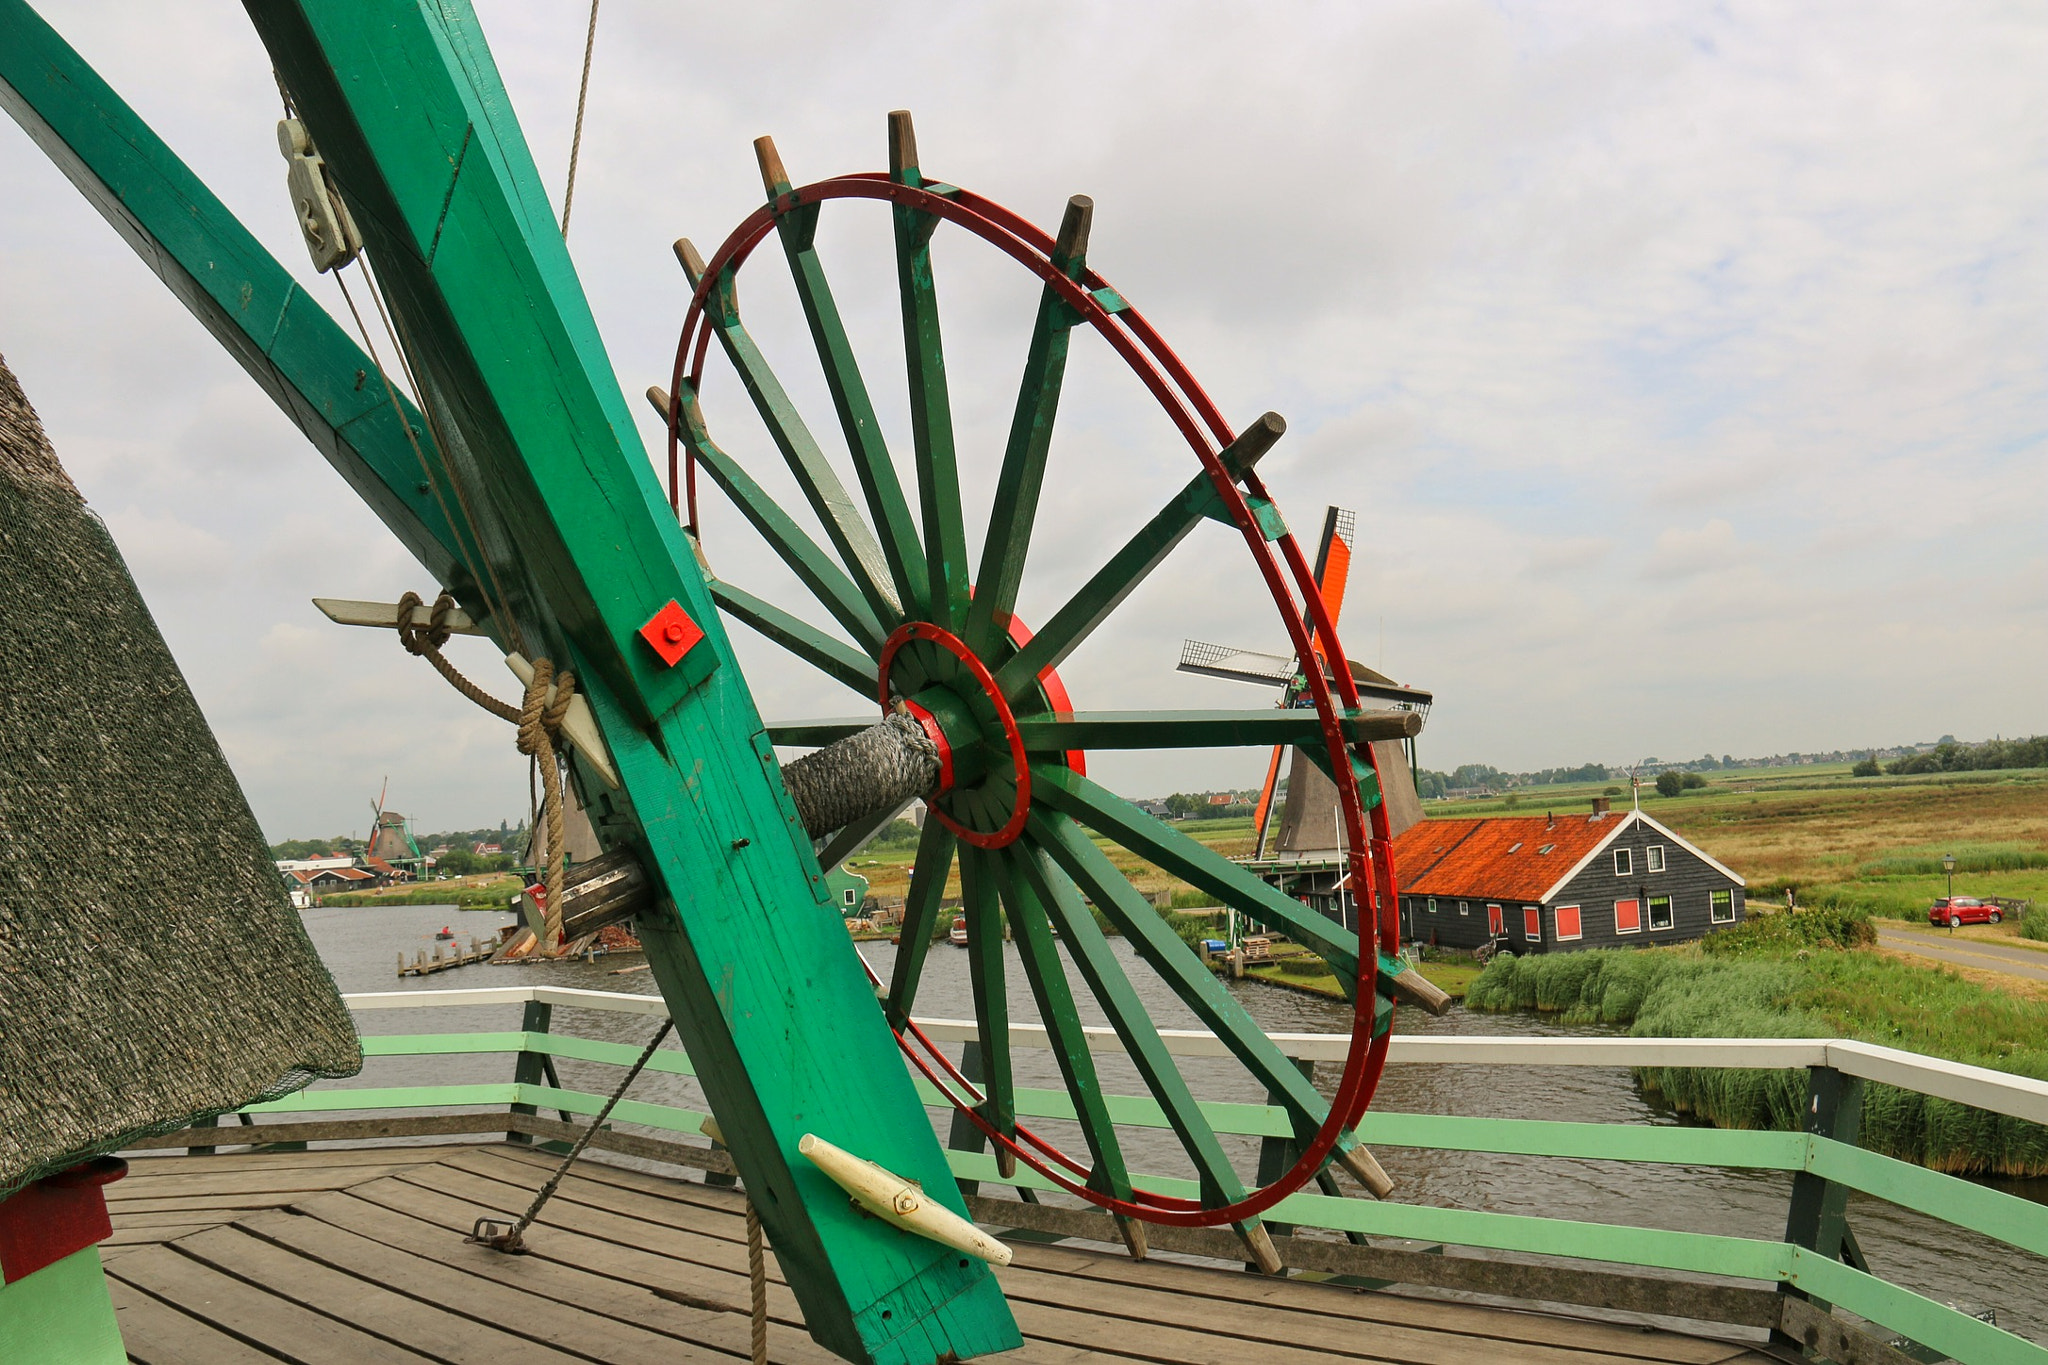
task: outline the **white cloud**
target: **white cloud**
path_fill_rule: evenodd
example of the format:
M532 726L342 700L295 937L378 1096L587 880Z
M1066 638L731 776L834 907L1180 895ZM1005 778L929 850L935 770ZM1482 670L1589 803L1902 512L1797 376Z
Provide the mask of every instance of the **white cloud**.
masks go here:
M1361 513L1347 641L1440 695L1423 759L1527 767L1657 752L1739 752L2048 728L2032 678L2048 667L2035 544L2048 491L2048 86L2048 17L1998 6L1499 6L1398 2L1386 5L1184 6L619 7L602 15L571 247L626 392L667 376L684 289L666 247L681 232L709 247L760 202L749 139L770 131L799 179L880 164L885 110L913 106L927 168L1049 223L1072 191L1097 199L1093 260L1160 328L1234 422L1277 408L1291 427L1262 469L1295 525L1312 529L1326 501ZM23 136L0 127L0 342L92 503L107 517L266 822L279 835L341 828L385 771L457 825L523 809L523 779L494 736L386 640L319 621L304 599L431 589L374 520ZM268 62L242 15L49 2L42 8L295 272L305 260L283 203ZM1194 469L1186 449L1096 343L1077 344L1022 611L1040 621ZM1280 622L1229 532L1206 525L1064 670L1081 706L1249 705L1263 698L1172 671L1183 635L1276 646ZM936 249L969 509L987 506L1036 291L1011 264L945 233ZM559 186L575 103L581 12L487 0L481 14L548 183ZM907 448L892 265L882 218L835 205L820 238L887 433ZM750 265L743 296L761 338L828 449L837 429L773 247ZM764 713L840 714L859 703L737 632ZM787 603L801 590L708 491L709 549L722 574ZM714 429L780 498L797 492L735 386L715 379L705 398ZM1242 757L1103 758L1101 769L1134 790L1252 780ZM1908 649L1930 624L2003 664L1931 687ZM305 285L339 314L331 283Z

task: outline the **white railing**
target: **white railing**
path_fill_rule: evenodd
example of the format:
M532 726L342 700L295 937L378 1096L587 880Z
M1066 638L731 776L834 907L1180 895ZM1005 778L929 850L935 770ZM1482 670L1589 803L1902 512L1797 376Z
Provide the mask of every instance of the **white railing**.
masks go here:
M1444 1037L1396 1035L1390 1047L1388 1064L1785 1069L1830 1067L1849 1075L2048 1125L2048 1082L1852 1040L1782 1039L1539 1038L1478 1036ZM668 1006L657 996L542 986L362 993L342 997L351 1010L469 1007L534 1003L665 1018ZM1342 1062L1351 1042L1346 1034L1278 1033L1270 1035L1285 1055L1300 1060ZM1217 1036L1201 1030L1160 1030L1169 1052L1180 1057L1226 1057L1230 1050ZM973 1020L919 1019L918 1024L933 1041L968 1041L980 1036ZM1047 1031L1038 1024L1011 1024L1012 1047L1048 1049ZM1112 1029L1087 1027L1091 1052L1119 1054L1124 1050Z

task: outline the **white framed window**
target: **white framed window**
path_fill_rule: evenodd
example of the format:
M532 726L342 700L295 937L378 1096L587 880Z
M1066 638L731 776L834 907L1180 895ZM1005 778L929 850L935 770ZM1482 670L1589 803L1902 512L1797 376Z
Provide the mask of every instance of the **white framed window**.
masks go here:
M1713 923L1732 923L1735 918L1731 889L1710 891L1710 918Z
M1648 911L1649 927L1652 931L1672 929L1674 923L1671 896L1653 896L1648 899Z
M856 889L852 888L848 888L843 893L843 903L847 906L853 906L857 904L856 895Z
M1538 906L1525 906L1523 909L1525 937L1528 941L1537 942L1541 941L1541 914Z
M1427 899L1427 905L1428 913L1433 915L1438 912L1437 901L1433 897Z
M1666 869L1665 848L1660 845L1649 845L1645 850L1646 872L1651 873L1663 873Z
M1615 876L1628 876L1633 874L1633 863L1632 850L1625 848L1618 848L1613 851L1613 868Z
M1518 852L1524 847L1524 843L1519 841L1511 845L1507 852L1511 854Z
M1614 902L1615 918L1615 931L1617 935L1640 933L1642 926L1640 902L1634 899L1624 899Z
M1555 844L1546 844L1537 849L1538 855L1546 855L1552 852L1555 848Z
M1582 939L1581 908L1577 905L1560 905L1554 910L1555 936L1559 942Z
M1459 912L1460 916L1469 916L1470 912L1470 906L1469 902L1461 900L1458 904Z

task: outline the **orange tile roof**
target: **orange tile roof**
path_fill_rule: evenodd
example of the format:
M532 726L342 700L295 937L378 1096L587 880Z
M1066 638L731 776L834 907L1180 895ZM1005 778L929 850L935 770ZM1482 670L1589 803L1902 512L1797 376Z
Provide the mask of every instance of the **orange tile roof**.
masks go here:
M1577 863L1629 821L1627 811L1600 816L1574 814L1550 820L1545 816L1422 820L1393 841L1394 868L1404 894L1480 897L1499 900L1537 900L1567 874Z

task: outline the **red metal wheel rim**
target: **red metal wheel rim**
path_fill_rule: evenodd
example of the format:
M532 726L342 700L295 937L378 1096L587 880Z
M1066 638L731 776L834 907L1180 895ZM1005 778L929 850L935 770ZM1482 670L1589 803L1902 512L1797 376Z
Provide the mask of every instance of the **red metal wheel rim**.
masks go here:
M993 834L975 830L949 816L935 804L928 807L932 815L963 841L982 849L999 849L1013 843L1022 833L1029 815L1031 787L1029 764L1022 736L1010 707L988 669L960 639L944 629L928 622L905 622L885 640L878 667L880 702L885 716L891 710L890 673L897 653L907 644L920 640L935 644L966 666L993 706L1007 742L1016 778L1016 805L1005 824Z
M949 187L946 195L896 182L884 173L862 173L816 182L777 197L737 227L707 264L687 311L672 376L669 442L672 503L679 501L676 485L682 385L699 388L711 330L704 307L723 272L738 268L766 236L780 214L830 199L857 198L892 202L961 226L1019 261L1107 341L1160 404L1201 462L1231 523L1237 527L1281 616L1297 659L1314 660L1319 646L1329 669L1306 668L1307 687L1331 762L1346 839L1347 884L1362 913L1351 1042L1329 1116L1286 1173L1231 1205L1212 1209L1140 1191L1126 1202L1074 1185L985 1121L938 1079L899 1031L905 1054L985 1135L1058 1184L1091 1203L1139 1218L1180 1226L1212 1226L1257 1216L1309 1182L1368 1107L1385 1065L1388 1034L1375 1035L1378 959L1398 948L1398 904L1385 803L1365 808L1354 758L1378 779L1378 759L1370 744L1347 745L1338 722L1337 708L1358 709L1361 697L1308 561L1291 532L1278 537L1276 557L1252 513L1246 496L1272 501L1256 471L1242 474L1242 490L1222 464L1221 451L1236 435L1213 402L1151 325L1092 269L1073 279L1051 264L1053 238L1028 220L981 196ZM697 527L694 455L688 459L689 526ZM1028 782L1028 769L1013 731L1012 748L1020 779ZM1030 1139L1078 1174L1084 1169L1048 1144ZM939 1067L973 1089L935 1048ZM1095 294L1110 291L1120 305L1113 314ZM936 811L947 826L979 847L978 840ZM1376 914L1366 916L1367 895Z

